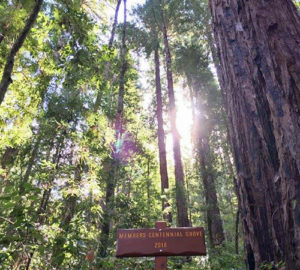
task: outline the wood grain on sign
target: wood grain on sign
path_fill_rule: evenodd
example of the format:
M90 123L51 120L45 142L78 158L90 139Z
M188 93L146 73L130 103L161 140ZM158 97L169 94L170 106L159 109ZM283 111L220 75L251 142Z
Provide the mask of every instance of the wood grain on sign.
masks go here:
M117 248L116 257L141 257L148 256L146 257L167 256L183 256L206 255L206 249L203 228L159 228L154 229L119 229L117 232Z

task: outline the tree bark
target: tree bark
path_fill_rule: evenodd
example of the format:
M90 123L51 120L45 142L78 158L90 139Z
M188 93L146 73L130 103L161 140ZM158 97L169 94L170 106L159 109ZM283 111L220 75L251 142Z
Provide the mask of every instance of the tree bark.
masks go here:
M188 227L190 223L188 217L187 204L184 181L184 173L182 164L180 142L180 136L177 129L176 122L176 108L174 91L173 84L172 66L171 53L170 53L167 29L164 17L163 6L161 2L162 31L164 42L165 57L166 61L167 75L168 95L169 99L169 113L170 117L171 129L173 140L173 151L175 168L176 190L177 217L178 226L184 227Z
M165 133L163 125L164 125L163 120L163 110L162 93L161 89L160 66L160 62L159 58L158 43L154 51L155 57L155 71L156 93L156 102L157 106L156 111L157 123L158 127L157 132L158 141L160 169L161 185L161 191L162 195L165 195L165 190L169 188L169 182L167 166L166 150L165 139ZM162 212L169 206L168 199L163 199L162 204ZM172 217L171 213L164 213L164 219L172 223Z
M214 28L214 33L220 60L222 82L221 86L227 110L230 138L237 171L239 192L241 200L241 216L245 238L246 261L248 269L259 269L261 262L274 262L285 261L287 270L300 269L300 125L299 121L300 95L300 18L296 8L291 0L282 1L278 0L263 1L221 0L210 0L210 4Z
M18 52L22 46L28 34L33 26L35 22L42 5L43 1L44 0L36 0L36 2L32 12L29 17L22 31L18 37L17 38L11 49L7 58L2 77L0 84L0 106L6 94L6 93L9 86L12 82L11 76L13 69L15 57Z

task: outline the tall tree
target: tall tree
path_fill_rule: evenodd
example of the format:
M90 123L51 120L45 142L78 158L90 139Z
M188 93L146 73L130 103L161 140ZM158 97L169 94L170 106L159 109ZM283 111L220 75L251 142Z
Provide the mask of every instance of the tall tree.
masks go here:
M157 40L157 46L156 44L154 53L155 69L155 74L156 96L156 101L157 105L156 110L157 123L158 127L157 132L158 141L159 155L160 168L161 186L161 191L164 196L165 190L169 188L169 181L167 165L166 150L165 140L165 136L163 116L163 106L161 86L160 71L159 48L159 44ZM162 207L163 212L169 205L168 200L163 198ZM172 217L171 213L164 213L164 218L170 222L172 221Z
M16 55L22 46L28 34L33 26L35 22L42 5L43 1L44 0L36 0L36 2L34 5L32 12L28 18L23 29L15 41L7 57L6 62L2 76L2 78L0 84L0 106L6 94L6 93L9 86L12 82L11 75L13 70L15 58Z
M172 61L169 43L164 11L165 6L162 0L160 0L161 24L161 30L163 35L165 56L167 73L167 82L169 102L169 113L170 117L171 129L173 140L173 151L175 168L176 190L177 219L178 226L184 227L188 227L190 223L188 218L187 203L185 191L184 178L184 173L182 163L180 143L180 136L177 129L176 122L176 109L174 89L173 82L172 65Z
M168 174L167 161L165 137L163 114L163 99L161 82L160 57L160 41L158 28L159 26L159 13L156 9L153 1L148 1L146 4L137 8L136 12L148 31L138 28L133 28L135 29L134 33L136 46L138 50L141 50L141 43L148 59L153 51L154 53L155 84L155 89L156 107L155 112L157 123L157 134L159 158L160 176L161 184L162 204L163 218L171 223L172 221L172 214L168 207L170 206L167 192L166 191L169 187L169 178ZM149 35L152 38L148 38Z
M209 0L213 21L215 39L220 60L221 77L221 85L225 101L229 125L229 131L238 177L238 185L241 201L241 213L245 239L246 261L248 269L259 269L262 262L275 262L284 261L287 269L300 269L300 137L299 111L300 103L300 82L299 78L300 62L300 19L298 11L291 0L283 1L276 0L268 1Z
M176 67L178 72L183 74L186 77L190 95L193 119L193 139L195 146L195 157L198 163L196 167L199 171L203 185L206 204L206 215L209 243L212 248L220 244L225 240L223 228L217 196L215 184L215 177L212 151L210 145L210 140L214 126L216 125L220 112L218 100L219 93L215 85L213 76L209 69L209 64L207 54L203 47L194 42L190 44L186 42L177 47L176 53ZM214 96L213 100L208 96Z
M98 255L101 257L105 257L107 254L108 243L110 231L111 219L111 215L114 201L117 176L120 164L120 155L121 151L120 147L122 143L123 127L124 102L125 88L125 75L128 67L127 58L126 36L127 20L127 4L126 0L123 0L124 8L124 20L122 30L121 64L121 67L119 81L119 90L117 102L117 110L115 120L115 144L113 147L112 159L110 161L110 171L106 180L105 208L104 211L101 228L101 234L100 238L101 244Z
M218 203L212 164L212 160L210 147L209 142L209 137L203 134L199 136L198 142L198 146L197 150L200 167L199 167L202 178L206 203L206 215L207 221L209 242L211 247L213 248L221 244L225 239L221 217L219 208Z

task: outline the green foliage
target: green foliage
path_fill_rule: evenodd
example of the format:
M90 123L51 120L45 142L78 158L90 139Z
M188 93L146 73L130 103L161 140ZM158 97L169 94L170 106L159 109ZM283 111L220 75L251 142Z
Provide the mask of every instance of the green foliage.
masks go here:
M265 270L280 269L285 269L286 266L284 262L280 261L279 263L273 263L275 262L267 263L261 263L261 265L259 266L261 270Z

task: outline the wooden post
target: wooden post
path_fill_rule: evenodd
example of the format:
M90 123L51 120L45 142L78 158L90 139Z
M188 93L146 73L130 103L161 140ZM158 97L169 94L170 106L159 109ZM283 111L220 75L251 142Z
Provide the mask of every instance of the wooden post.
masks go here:
M155 257L155 270L167 270L167 257ZM156 222L155 227L157 229L162 229L167 227L166 222L162 221L158 222Z

